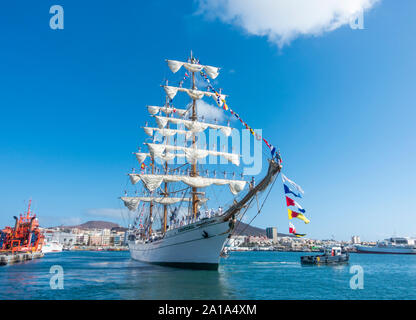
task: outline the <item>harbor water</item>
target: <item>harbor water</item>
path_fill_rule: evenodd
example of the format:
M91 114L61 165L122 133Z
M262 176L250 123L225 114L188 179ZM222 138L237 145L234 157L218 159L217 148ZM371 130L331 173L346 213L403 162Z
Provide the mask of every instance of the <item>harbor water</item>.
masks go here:
M301 266L299 257L306 253L288 252L232 252L228 258L222 260L218 271L184 270L150 265L131 260L128 252L92 252L73 251L47 254L44 258L7 266L0 267L0 299L162 299L388 299L416 299L416 255L397 255L351 254L349 264L336 266ZM353 266L361 266L363 273L363 289L352 289L350 285L351 279L356 273ZM56 273L57 268L63 272L62 280L56 280ZM63 286L53 289L60 282Z

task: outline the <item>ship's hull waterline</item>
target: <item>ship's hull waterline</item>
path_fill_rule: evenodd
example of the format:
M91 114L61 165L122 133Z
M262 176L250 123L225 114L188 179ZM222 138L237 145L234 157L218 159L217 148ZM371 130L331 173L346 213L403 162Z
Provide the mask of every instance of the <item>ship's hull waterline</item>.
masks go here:
M227 239L233 228L233 224L229 221L224 221L224 217L215 217L207 219L175 229L168 231L165 237L156 241L145 243L139 240L129 242L129 247L132 259L147 263L174 267L198 269L204 269L217 270L220 258L220 254Z
M361 246L357 246L357 253L363 253L384 254L416 254L416 249L408 248L400 248L380 247L373 247Z

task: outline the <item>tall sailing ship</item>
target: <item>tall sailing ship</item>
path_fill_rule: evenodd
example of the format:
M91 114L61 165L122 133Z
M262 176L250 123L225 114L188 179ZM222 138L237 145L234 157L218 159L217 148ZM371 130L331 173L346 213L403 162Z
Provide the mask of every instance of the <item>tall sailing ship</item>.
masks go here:
M121 199L129 210L133 212L134 220L129 229L128 243L132 259L148 263L178 267L205 269L217 269L226 242L233 232L237 221L250 206L257 195L268 188L282 168L280 162L274 157L268 160L268 170L260 182L254 183L253 177L250 182L245 180L242 173L240 179L236 179L236 169L240 164L240 155L220 148L203 146L199 138L207 129L218 130L228 138L234 128L209 121L199 114L199 100L205 97L212 97L220 104L226 96L216 91L199 90L196 84L204 80L200 75L214 79L219 75L219 68L201 64L192 56L185 62L173 60L166 60L171 71L175 73L183 66L186 70L184 78L178 86L170 86L166 83L162 86L166 94L164 106L147 106L150 117L155 120L157 126L150 126L146 123L143 129L149 137L144 143L147 152L141 152L141 148L135 154L140 166L139 172L134 170L129 175L132 185L136 188L134 196L129 196L127 190ZM203 165L208 157L223 157L234 170L230 173L223 172L224 177L217 177L217 170L208 171ZM208 205L212 202L208 195L209 191L224 193L229 192L232 197L230 201L219 204L218 209L210 209ZM173 99L179 92L187 94L191 99L186 108L176 108L173 104ZM183 87L183 80L189 80L189 88Z

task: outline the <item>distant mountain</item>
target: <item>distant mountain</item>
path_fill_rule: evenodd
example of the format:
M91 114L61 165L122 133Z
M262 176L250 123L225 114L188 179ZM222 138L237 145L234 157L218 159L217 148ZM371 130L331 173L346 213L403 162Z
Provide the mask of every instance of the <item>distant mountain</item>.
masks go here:
M242 222L237 221L235 229L233 234L235 235L250 236L266 236L266 230L257 227L251 226ZM292 237L292 235L282 233L278 233L278 237Z
M79 225L73 226L69 226L65 228L69 228L90 229L105 229L120 228L120 226L118 224L110 222L104 221L88 221L84 223Z

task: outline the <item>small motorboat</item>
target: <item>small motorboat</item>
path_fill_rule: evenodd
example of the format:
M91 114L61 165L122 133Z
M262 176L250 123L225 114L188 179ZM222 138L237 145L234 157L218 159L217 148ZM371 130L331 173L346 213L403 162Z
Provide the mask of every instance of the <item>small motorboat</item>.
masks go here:
M331 264L348 263L349 261L349 253L345 251L343 251L341 247L330 247L325 249L324 254L320 255L308 256L302 256L301 259L301 263L304 264Z

